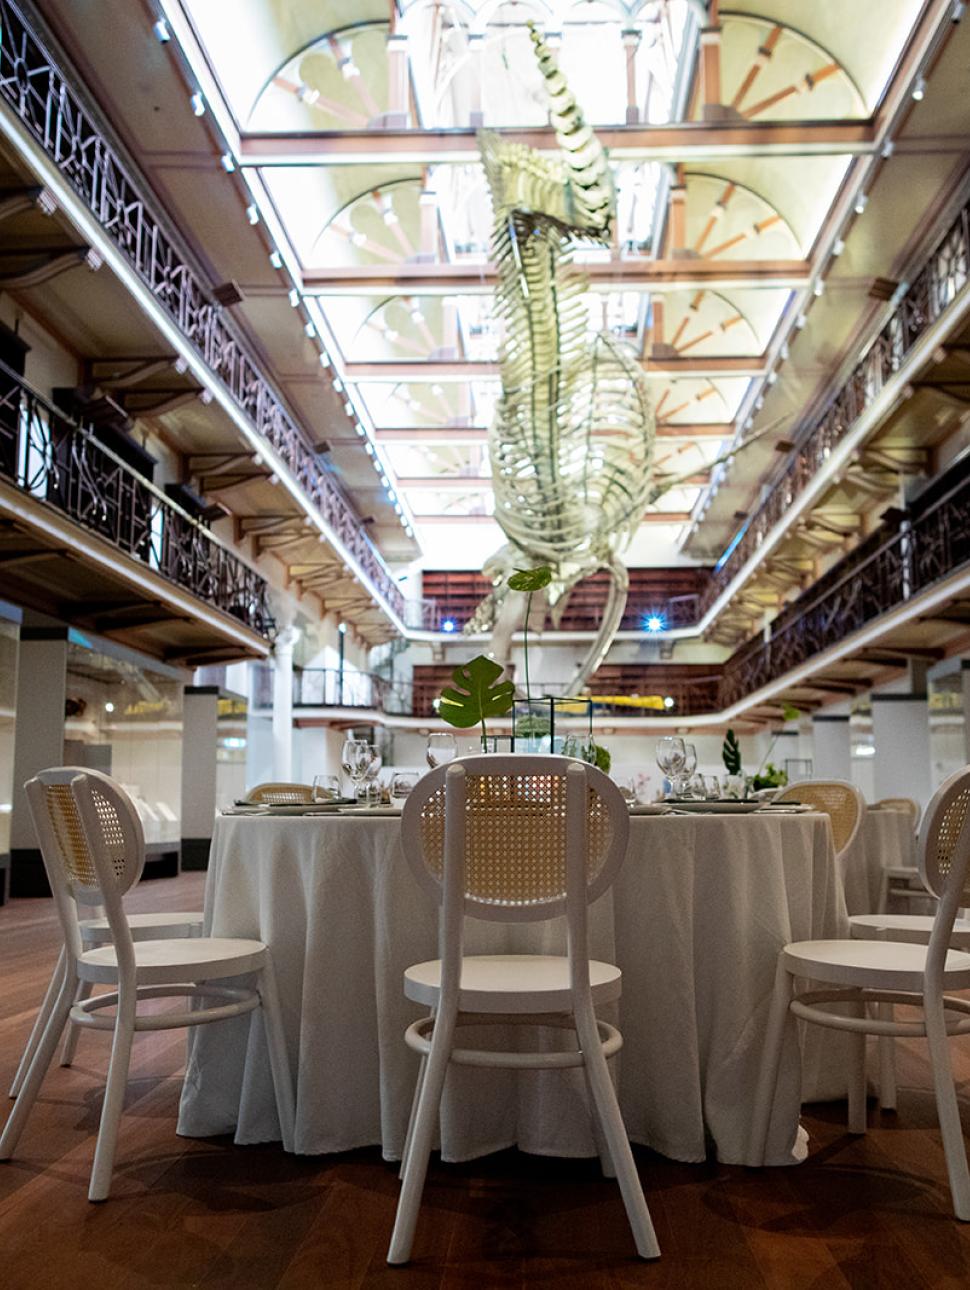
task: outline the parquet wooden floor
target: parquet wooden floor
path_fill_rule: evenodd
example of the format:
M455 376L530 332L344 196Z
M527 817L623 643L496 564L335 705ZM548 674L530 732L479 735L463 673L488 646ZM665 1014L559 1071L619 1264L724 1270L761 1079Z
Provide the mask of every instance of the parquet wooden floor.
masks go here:
M509 1152L462 1166L432 1165L411 1267L391 1270L383 1262L398 1190L396 1173L375 1148L327 1158L286 1157L278 1147L237 1148L228 1140L185 1141L173 1132L185 1036L176 1032L138 1038L112 1200L96 1207L85 1200L108 1046L105 1035L84 1035L75 1067L50 1074L15 1161L0 1166L0 1286L5 1290L131 1290L200 1286L240 1290L350 1290L354 1287L437 1290L554 1285L560 1290L617 1290L621 1287L723 1290L752 1287L878 1290L970 1286L970 1228L952 1219L925 1057L917 1041L901 1045L899 1113L884 1116L870 1103L870 1132L862 1139L844 1133L844 1104L809 1107L804 1120L811 1136L811 1158L800 1167L759 1171L717 1165L679 1165L638 1148L637 1157L664 1256L656 1265L636 1261L617 1188L600 1177L595 1162L539 1159ZM0 909L0 1086L9 1083L53 960L58 937L49 901L19 901ZM144 884L133 895L134 908L199 908L202 875ZM970 1038L953 1044L962 1096L970 1079Z

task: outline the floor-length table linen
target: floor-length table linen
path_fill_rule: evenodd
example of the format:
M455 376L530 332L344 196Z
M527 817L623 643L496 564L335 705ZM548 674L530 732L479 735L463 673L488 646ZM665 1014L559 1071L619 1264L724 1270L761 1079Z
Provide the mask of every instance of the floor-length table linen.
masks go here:
M846 856L844 864L844 879L847 910L850 915L877 913L885 869L895 867L914 867L916 863L916 840L912 814L903 811L880 808L866 810L855 839Z
M827 816L634 817L627 857L614 888L590 909L591 954L621 966L619 1097L630 1138L679 1160L699 1161L713 1149L727 1163L750 1163L749 1131L766 1017L778 950L789 940L847 935L845 907ZM404 1030L421 1012L402 995L403 969L436 954L437 912L403 860L397 818L222 818L214 834L206 896L207 929L217 936L259 936L272 950L297 1088L296 1151L323 1154L379 1143L390 1160L402 1150L418 1062L403 1042ZM440 1119L444 1159L464 1159L512 1145L536 1153L572 1156L594 1154L582 1080L577 1072L508 1072L458 1067L450 1072ZM233 1132L240 1143L279 1137L261 1032L244 1017L192 1035L178 1131L191 1137ZM812 1036L801 1063L794 1025L790 1031L775 1107L767 1163L788 1163L804 1154L804 1139L796 1140L804 1068L806 1097L839 1095L845 1080L830 1048ZM539 925L467 922L466 953L564 952L564 920Z

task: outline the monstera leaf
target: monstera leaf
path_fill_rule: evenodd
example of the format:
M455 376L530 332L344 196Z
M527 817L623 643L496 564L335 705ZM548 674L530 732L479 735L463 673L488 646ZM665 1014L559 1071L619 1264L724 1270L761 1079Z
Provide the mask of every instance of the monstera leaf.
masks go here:
M740 774L742 765L740 745L733 729L729 728L722 745L722 758L728 775L735 775Z
M443 720L455 727L465 730L481 723L483 743L486 735L486 718L505 715L513 705L515 687L511 681L499 681L504 669L493 660L481 655L466 664L457 666L452 673L453 687L446 688L441 695L438 711Z
M553 572L551 566L545 565L526 570L517 569L508 577L508 585L511 590L532 593L548 586L552 580Z

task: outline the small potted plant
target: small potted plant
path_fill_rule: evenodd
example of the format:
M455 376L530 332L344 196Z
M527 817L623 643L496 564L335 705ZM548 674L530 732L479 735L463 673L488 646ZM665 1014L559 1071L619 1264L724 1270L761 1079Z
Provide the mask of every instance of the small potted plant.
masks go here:
M742 768L742 758L739 742L732 728L728 728L722 746L722 759L727 773L723 776L722 785L725 798L739 800L744 799L746 792L746 784Z

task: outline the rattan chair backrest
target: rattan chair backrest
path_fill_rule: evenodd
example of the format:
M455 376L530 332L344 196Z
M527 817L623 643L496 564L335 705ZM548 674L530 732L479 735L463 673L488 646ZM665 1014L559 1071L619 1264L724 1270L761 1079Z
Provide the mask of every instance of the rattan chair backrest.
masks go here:
M918 829L921 816L921 807L916 800L906 797L893 797L880 800L874 804L877 809L889 810L907 813L911 816L914 829Z
M807 804L830 817L834 843L837 858L842 861L855 838L864 815L865 801L860 791L849 782L834 780L803 780L789 785L774 800L776 804L788 801Z
M86 905L103 905L104 874L120 894L126 892L140 877L145 861L144 835L137 810L125 791L108 776L88 768L65 767L41 771L25 786L51 887L63 881L74 900ZM99 826L98 845L105 862L101 874L81 822L71 784L79 775L88 777Z
M970 853L970 767L965 767L948 777L934 794L925 812L918 845L920 875L927 889L942 900L946 891L956 885L963 890L957 904L962 907L970 905L970 887L967 870Z
M275 805L296 805L310 803L313 799L313 786L296 783L266 783L256 785L246 796L246 802Z
M549 919L566 911L566 768L575 762L560 756L490 755L460 758L465 775L464 913L477 918L504 921ZM426 774L407 797L402 823L402 839L406 857L421 884L441 903L445 852L447 765ZM585 765L587 799L586 898L589 903L609 887L625 855L630 821L623 797L609 778L595 768Z

